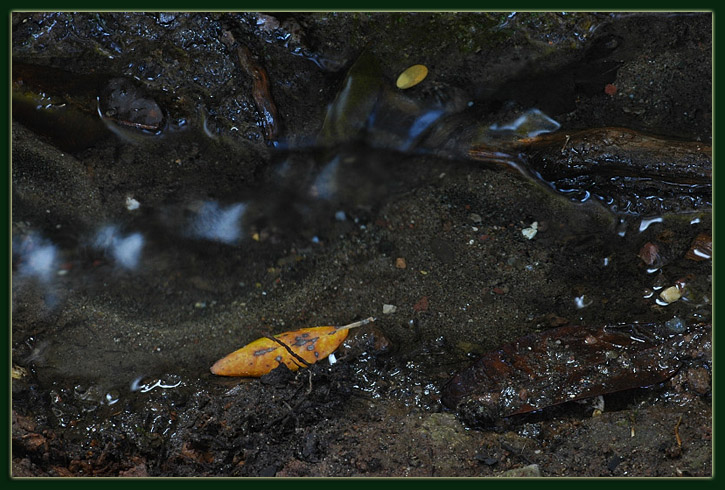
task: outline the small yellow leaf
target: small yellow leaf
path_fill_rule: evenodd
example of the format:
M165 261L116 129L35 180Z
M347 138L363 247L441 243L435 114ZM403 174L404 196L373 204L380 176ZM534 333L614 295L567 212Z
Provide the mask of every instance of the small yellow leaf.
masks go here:
M428 73L428 70L426 66L419 64L410 67L403 71L399 76L396 82L396 86L400 89L408 89L418 84L425 79Z
M21 379L27 375L27 370L24 368L20 366L13 364L12 366L11 375L12 379Z
M274 339L265 337L260 338L235 351L216 362L210 369L213 374L223 376L234 376L257 377L263 376L283 363L293 372L308 364L313 364L334 352L347 337L349 329L357 327L375 321L373 317L341 327L329 326L304 328L275 335Z

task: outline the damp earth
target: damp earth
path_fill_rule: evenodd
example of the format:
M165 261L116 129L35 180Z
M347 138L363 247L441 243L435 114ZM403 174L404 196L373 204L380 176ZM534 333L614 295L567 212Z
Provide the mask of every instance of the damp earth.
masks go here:
M711 219L712 13L91 13L14 13L12 17L12 472L14 476L447 476L712 476L712 223ZM220 377L209 372L214 362L257 338L308 327L347 324L373 316L376 322L355 329L332 356L293 373L282 365L260 378ZM466 380L452 398L450 380ZM485 404L512 395L491 412ZM539 378L556 372L556 387Z

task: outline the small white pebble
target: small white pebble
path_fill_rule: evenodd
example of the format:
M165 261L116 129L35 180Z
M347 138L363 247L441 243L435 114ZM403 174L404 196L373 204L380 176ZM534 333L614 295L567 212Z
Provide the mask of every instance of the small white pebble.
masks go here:
M589 306L593 304L593 300L584 295L576 297L575 298L575 302L577 309L582 309Z
M383 304L383 306L382 310L383 314L390 314L395 313L395 312L397 309L397 307L393 305L387 304Z
M534 238L534 237L537 233L538 229L538 222L534 221L529 227L523 229L522 232L523 236L530 240Z
M334 365L337 361L335 356L334 353L330 353L328 357L328 362L329 360L330 365Z
M141 206L140 205L139 201L130 196L127 196L126 199L125 203L126 207L129 211L132 211L137 209Z

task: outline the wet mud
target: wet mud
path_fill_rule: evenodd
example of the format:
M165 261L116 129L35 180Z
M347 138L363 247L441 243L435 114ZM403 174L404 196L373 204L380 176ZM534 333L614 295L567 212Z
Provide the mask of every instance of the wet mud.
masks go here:
M16 13L12 15L13 97L12 146L12 476L389 476L712 476L712 34L710 13L136 13ZM216 361L254 340L308 327L349 324L373 316L376 321L351 331L334 355L291 373L284 364L259 378L216 376L209 370ZM428 67L428 77L404 91L394 84L401 72L417 63Z

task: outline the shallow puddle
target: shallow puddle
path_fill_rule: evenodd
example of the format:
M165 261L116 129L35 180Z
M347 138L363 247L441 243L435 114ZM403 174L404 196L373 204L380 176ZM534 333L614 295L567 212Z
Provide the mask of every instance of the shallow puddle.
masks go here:
M545 23L553 36L570 17L466 15L389 14L179 15L100 15L14 14L14 69L12 275L14 472L24 475L219 476L490 476L536 462L547 476L711 474L709 455L711 340L679 345L661 351L664 374L626 383L627 392L587 387L585 404L564 403L542 382L515 391L553 401L527 410L506 410L481 425L469 403L460 421L455 403L443 406L444 386L457 372L526 335L630 325L656 325L673 335L706 334L712 321L712 247L710 126L701 123L711 112L707 96L696 121L665 123L650 88L641 94L645 115L633 120L629 98L640 63L636 53L661 53L657 41L636 48L646 29L624 36L635 21L627 16L580 14L589 31L549 52L531 37L522 49L542 68L521 68L511 51ZM280 367L260 379L220 378L209 371L216 360L256 339L306 327L346 324L374 315L376 321L353 334L335 354L293 374ZM419 60L388 52L384 27L392 21L412 36L425 21L435 30L472 21L490 37L486 56L474 42L454 60L438 43L420 54L428 75L401 91L395 77ZM81 34L81 47L96 46L100 71L114 77L77 77L78 96L62 82L38 90L38 68L48 64L43 36L55 36L79 50L63 33L72 28L82 33L94 24L110 38ZM666 17L642 16L648 30L669 26L686 39L669 53L671 62L705 51L687 62L702 71L710 22L697 16ZM640 440L612 444L606 458L584 450L591 473L567 444L581 426L580 440L596 445L614 432L650 434L649 456L633 455ZM93 123L97 129L80 138L47 130L60 116ZM545 102L531 84L558 75L573 82ZM339 41L338 28L350 34L351 53L344 62L321 63ZM503 79L483 91L463 66L489 78L479 62ZM144 32L126 39L113 29L133 20L146 26ZM364 49L359 40L381 35L380 46ZM710 90L694 78L693 100ZM260 120L274 97L274 120ZM53 102L29 107L30 94ZM567 464L556 459L556 448L566 447ZM249 45L245 55L232 48L242 40ZM176 65L157 56L176 52ZM52 67L78 73L83 66ZM675 422L682 437L670 441ZM220 27L234 35L217 40ZM590 78L574 66L592 67ZM379 451L396 452L383 462ZM592 383L606 386L606 373ZM458 65L460 76L443 68Z

